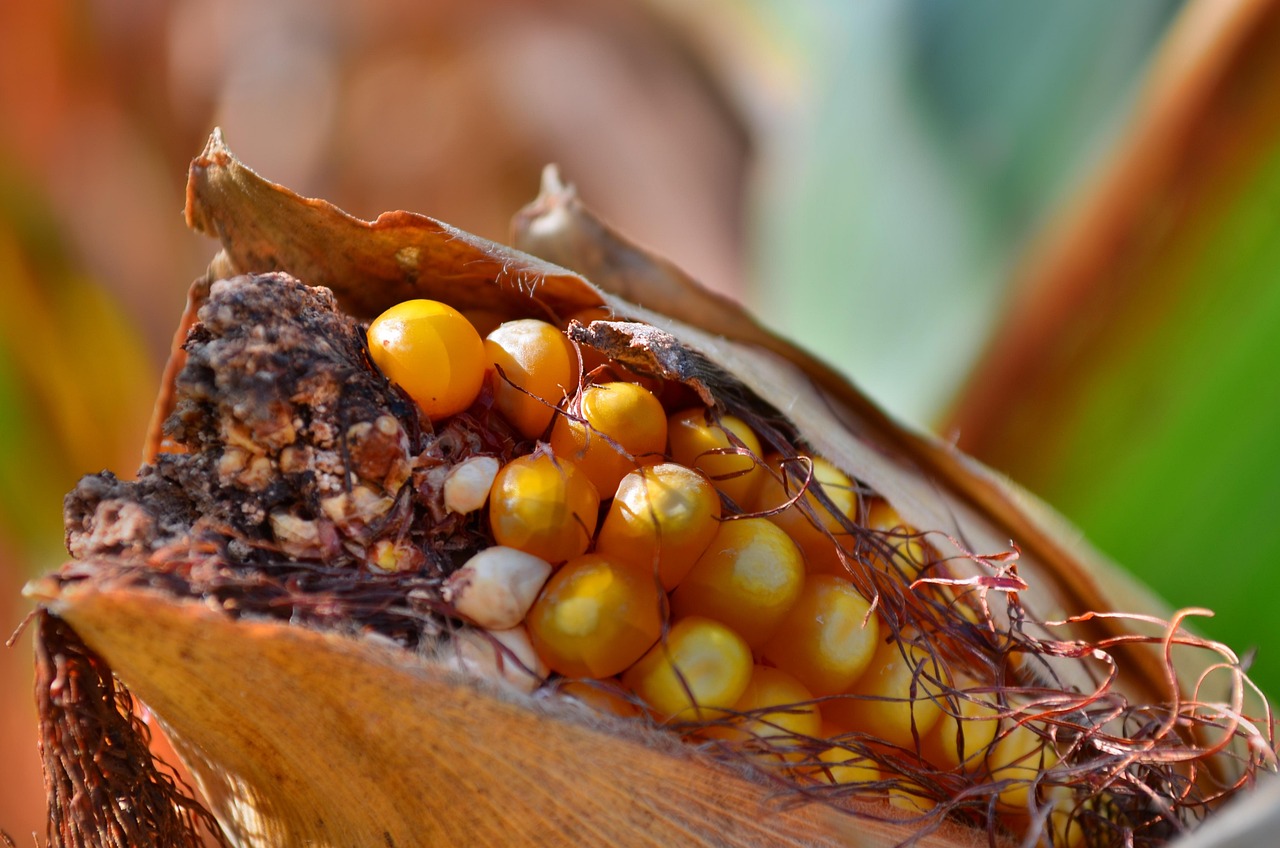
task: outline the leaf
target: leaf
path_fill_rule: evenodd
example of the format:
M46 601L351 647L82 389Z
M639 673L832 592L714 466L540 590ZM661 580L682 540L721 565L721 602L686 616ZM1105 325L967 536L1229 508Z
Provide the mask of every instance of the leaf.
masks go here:
M1280 399L1274 378L1280 310L1275 268L1280 267L1280 120L1280 63L1272 47L1280 33L1280 12L1273 3L1206 3L1190 5L1157 59L1136 117L1126 137L1095 181L1047 234L1024 268L1002 331L964 390L945 428L959 434L959 446L1019 479L1077 520L1092 540L1179 604L1206 605L1220 614L1203 629L1236 645L1263 644L1258 677L1268 688L1280 687L1280 666L1272 657L1280 638L1269 600L1276 583L1258 577L1272 572L1280 528L1271 517L1280 501L1280 452L1273 434L1280 428Z

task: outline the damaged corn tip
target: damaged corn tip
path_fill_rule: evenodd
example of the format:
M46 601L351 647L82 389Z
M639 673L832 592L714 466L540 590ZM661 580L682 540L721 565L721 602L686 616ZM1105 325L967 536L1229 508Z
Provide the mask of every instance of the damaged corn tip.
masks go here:
M558 563L586 552L595 531L599 509L599 497L594 486L573 462L544 452L539 452L514 459L503 467L496 476L490 492L489 519L494 538L499 545L515 548L553 563Z
M551 433L550 444L557 455L573 459L605 498L611 496L624 476L639 465L660 461L667 442L667 416L659 400L644 387L628 382L609 382L585 387L568 411L582 420L566 415L558 416Z
M482 551L472 557L446 581L443 592L446 602L450 602L459 613L481 627L492 630L510 629L522 622L552 570L550 563L533 555L510 548L496 546Z
M488 498L490 490L500 468L500 460L490 456L473 456L454 466L445 479L443 487L444 506L450 513L467 514L482 508Z
M758 437L744 421L732 415L722 415L716 420L705 407L694 407L672 415L668 423L670 455L673 461L698 470L705 474L717 489L739 507L745 509L750 505L761 482L764 471L759 462L761 447Z
M435 301L421 299L403 302L385 311L370 324L367 335L370 355L385 376L405 390L431 420L438 420L463 411L475 401L483 384L486 360L483 342L473 326L461 313L449 306Z
M569 561L555 573L544 587L529 613L527 624L538 652L552 669L566 677L603 678L615 675L634 663L658 640L662 626L660 592L650 572L599 554L590 554Z
M577 389L578 365L575 351L563 333L551 324L535 319L520 319L503 323L488 335L483 344L489 367L489 379L493 390L495 408L526 438L537 438L545 432L561 400Z
M745 641L729 627L710 619L695 616L682 619L674 624L665 639L657 644L623 675L623 684L634 691L662 717L678 720L711 719L735 704L745 691L750 680L752 668L751 651Z
M779 528L765 519L747 518L721 523L710 544L672 596L673 615L700 615L722 622L741 634L753 649L759 649L769 638L800 595L804 581L804 560L795 543Z
M682 581L716 535L721 515L720 498L706 477L699 472L674 463L664 463L630 472L619 484L596 541L596 551L650 570L656 569L663 587L669 591Z

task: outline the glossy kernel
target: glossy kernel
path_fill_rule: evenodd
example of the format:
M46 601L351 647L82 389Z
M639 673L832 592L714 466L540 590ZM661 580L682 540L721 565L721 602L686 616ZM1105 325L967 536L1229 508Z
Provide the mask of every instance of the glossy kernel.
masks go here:
M1007 731L988 749L986 761L992 781L1010 781L1009 785L999 793L999 803L1004 809L1015 812L1028 812L1031 788L1034 782L1043 771L1057 764L1058 758L1050 745L1041 736L1024 724L1007 725Z
M914 751L913 729L923 739L937 722L942 711L933 698L924 677L937 674L929 655L912 646L903 646L891 641L880 646L866 671L847 691L856 697L823 702L824 715L832 722L847 729L873 733L887 743Z
M768 517L794 539L804 553L811 571L843 576L847 572L836 550L837 542L849 552L855 548L854 540L840 520L852 521L857 513L857 497L852 479L826 460L819 457L804 457L786 461L778 454L773 454L765 459L766 469L752 508L758 512L774 510L795 498L809 481L804 496L787 508ZM816 485L834 505L841 517L835 515L811 492Z
M494 406L526 438L536 438L545 432L554 414L554 408L577 387L577 358L572 346L562 332L549 323L534 319L522 319L503 323L489 334L484 342L485 355L489 364L489 378L494 394Z
M669 590L681 582L716 534L721 513L720 497L705 476L694 470L671 462L632 471L621 480L602 526L596 544L596 551L634 564L651 571L656 567L663 586Z
M489 498L489 521L497 545L518 549L554 564L586 552L598 521L599 497L594 487L572 462L544 453L536 453L514 459L501 469L494 481Z
M644 387L628 382L611 382L585 387L571 411L581 417L581 421L565 416L557 417L549 441L557 454L574 460L605 498L611 496L624 476L641 464L661 461L667 440L667 420L665 411L656 397Z
M881 542L894 550L893 559L907 577L914 577L928 560L927 548L916 529L907 524L893 507L883 500L875 499L868 504L865 523L868 529L875 531L882 535ZM875 557L877 567L886 570L890 570L882 558L883 551L877 551Z
M528 614L526 622L536 650L551 669L567 677L604 678L616 674L636 662L657 640L661 632L661 615L659 590L651 575L634 567L600 555L590 554L569 561L551 577Z
M794 751L772 751L783 760L796 761L805 755L797 746L804 740L821 736L822 722L818 706L812 702L812 693L792 675L772 667L755 665L747 688L732 708L734 712L751 716L731 725L711 728L710 736L754 745L770 745L776 748L797 747Z
M813 774L821 781L841 785L873 783L882 780L882 773L875 762L839 745L825 749L818 757L823 766L815 769Z
M999 710L988 702L992 696L985 694L974 694L971 699L957 696L953 701L943 701L942 712L935 726L922 740L922 755L930 762L942 769L955 770L962 766L968 772L982 765L999 727Z
M387 379L402 387L430 419L437 420L463 411L475 401L483 384L486 360L483 342L471 323L460 313L448 305L430 300L418 299L400 303L381 314L370 325L367 334L370 356Z
M575 679L562 680L556 690L558 695L597 712L610 714L625 718L635 718L641 716L641 709L637 704L627 698L627 694L617 687L616 682Z
M794 542L778 527L763 518L747 518L722 522L712 541L671 597L675 616L700 615L722 622L740 634L753 649L759 649L769 638L800 595L805 575L803 558Z
M870 607L849 581L833 575L812 574L807 577L800 595L763 648L763 655L776 665L794 675L817 696L831 695L844 691L866 670L876 651L880 633L877 617L868 615Z
M762 454L759 439L746 423L735 416L722 415L717 424L704 407L694 407L671 416L667 427L671 458L676 462L699 470L706 474L716 488L744 510L751 504L764 473L758 459ZM731 452L741 450L744 445L750 456ZM730 440L730 432L737 441Z
M688 617L673 625L665 640L657 644L623 675L623 683L635 692L660 715L684 720L713 718L720 710L732 707L744 693L751 678L752 660L749 647L733 630L718 622L698 617Z

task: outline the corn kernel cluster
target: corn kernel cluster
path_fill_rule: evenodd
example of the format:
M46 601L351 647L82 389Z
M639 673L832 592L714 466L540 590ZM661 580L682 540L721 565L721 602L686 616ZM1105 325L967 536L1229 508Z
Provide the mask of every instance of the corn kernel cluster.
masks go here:
M885 779L876 763L829 739L871 738L909 753L938 770L1011 781L996 802L1011 811L1027 808L1029 780L1051 759L1041 735L1000 715L989 696L938 667L938 659L901 641L850 577L859 567L915 576L938 556L887 504L819 455L768 453L748 422L704 406L680 387L629 371L596 351L575 346L557 326L531 318L501 323L478 346L468 338L459 355L440 363L439 310L418 305L410 312L430 315L415 368L411 327L397 335L397 355L389 368L378 358L380 318L369 331L376 362L434 418L476 402L487 385L492 405L529 448L503 464L457 470L460 511L485 509L493 543L450 577L444 595L461 618L489 631L511 656L469 645L462 666L497 663L501 679L527 692L543 686L601 711L624 716L646 715L815 784L869 785ZM917 814L933 808L932 800L898 781L888 794L893 805ZM469 398L457 398L456 385L471 386ZM859 540L875 534L884 542L869 547ZM580 320L612 317L599 309ZM1076 842L1059 834L1057 846Z

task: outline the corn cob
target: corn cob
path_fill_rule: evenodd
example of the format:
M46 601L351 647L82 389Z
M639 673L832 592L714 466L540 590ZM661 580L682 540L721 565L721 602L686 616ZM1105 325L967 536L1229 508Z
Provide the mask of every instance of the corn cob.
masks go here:
M171 595L212 599L232 613L375 633L554 713L596 705L615 735L658 727L663 751L677 737L719 763L822 811L899 822L889 843L961 826L1043 845L1159 844L1274 761L1270 731L1243 718L1243 672L1225 648L1218 669L1239 691L1223 705L1183 696L1175 675L1191 667L1181 647L1210 648L1177 626L1108 617L1114 604L1085 601L1042 568L1065 555L1034 520L991 503L1006 491L956 457L888 427L824 369L799 356L808 376L775 358L793 351L699 294L708 329L754 344L749 349L598 291L570 273L401 212L364 226L318 202L297 199L238 166L216 136L193 167L187 216L194 227L221 235L225 251L193 296L157 432L138 483L91 476L68 498L69 546L85 562L36 589L94 648L149 682L94 613L87 586L161 586ZM227 834L241 844L267 844L252 822L276 816L252 770L201 742L192 766ZM849 828L773 812L797 841L856 839ZM601 281L628 267L671 281L670 268L614 259ZM1062 629L1035 617L1043 606L1085 616ZM482 309L507 319L482 336L466 316ZM1030 555L997 540L1006 528L990 515L1007 516ZM259 214L269 201L289 207L283 218ZM893 434L877 444L867 429Z

